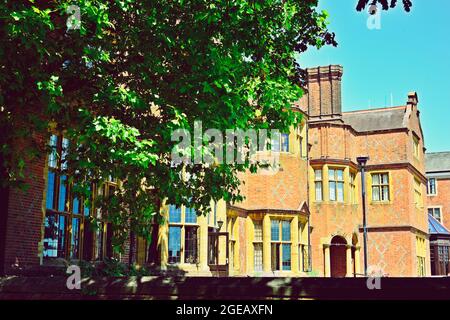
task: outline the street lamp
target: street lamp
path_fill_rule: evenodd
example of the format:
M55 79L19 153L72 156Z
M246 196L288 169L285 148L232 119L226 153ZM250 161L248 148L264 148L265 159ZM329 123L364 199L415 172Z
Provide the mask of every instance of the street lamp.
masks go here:
M363 234L364 256L364 273L365 277L367 277L368 263L367 232L366 208L366 191L365 174L365 170L367 162L370 158L367 156L357 157L357 162L358 162L361 173L362 195L363 217Z
M219 232L223 224L223 222L224 221L221 220L217 221L218 228L217 231Z

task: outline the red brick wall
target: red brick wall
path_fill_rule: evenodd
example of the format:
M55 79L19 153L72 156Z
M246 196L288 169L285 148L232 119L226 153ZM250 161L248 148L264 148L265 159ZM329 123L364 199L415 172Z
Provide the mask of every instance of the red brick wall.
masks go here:
M441 212L442 222L445 227L450 230L450 179L436 179L437 185L437 195L433 196L427 196L427 207L441 207Z
M20 266L31 266L39 264L38 249L38 244L42 240L44 209L45 180L44 176L45 158L43 157L34 161L26 165L25 181L29 187L27 191L21 191L17 189L11 188L9 194L8 212L6 234L5 263L5 271L11 270L11 266L16 263L16 258Z
M241 176L245 184L241 189L242 194L247 198L241 203L237 203L238 206L249 210L256 209L275 209L298 210L301 204L307 200L307 162L300 158L298 154L280 153L280 170L273 175L257 174L247 173Z

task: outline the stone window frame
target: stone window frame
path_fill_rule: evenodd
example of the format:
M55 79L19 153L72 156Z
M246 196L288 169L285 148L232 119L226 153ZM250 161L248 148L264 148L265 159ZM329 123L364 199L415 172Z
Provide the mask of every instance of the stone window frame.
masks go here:
M323 182L324 176L324 171L322 167L315 167L317 168L313 168L313 173L314 197L314 201L317 202L323 202L324 200L324 180ZM318 199L317 194L318 196L317 186L320 185L320 199ZM316 173L316 172L320 172L320 178Z
M433 197L438 195L438 179L434 177L431 177L427 179L427 196L433 196ZM434 180L434 186L435 192L433 193L429 192L431 191L431 187L430 182L432 180Z
M346 179L345 178L345 167L333 166L329 166L328 169L328 187L329 201L335 203L345 203L345 183ZM334 194L335 198L334 201L331 197L331 183L334 182L335 184L335 190ZM342 199L339 199L338 185L342 185ZM336 173L340 171L342 171L342 178L340 181L338 178L338 174ZM330 172L334 170L334 177L331 177Z
M167 235L168 243L167 250L168 258L167 263L170 265L195 265L199 263L200 255L199 245L200 243L200 226L198 220L198 216L196 216L195 222L187 221L186 209L193 210L195 209L191 208L186 208L186 206L182 206L178 209L175 205L167 204L168 216L168 224ZM179 257L177 255L176 259L170 259L169 252L169 246L171 234L171 228L179 228L180 236L180 240L179 246L180 250ZM194 258L188 260L187 250L188 246L187 241L189 240L187 236L188 232L186 231L192 229L192 228L196 230L195 243L193 247L195 251ZM171 221L170 216L172 207L176 210L180 210L180 217L179 221Z
M307 239L304 239L304 232L308 233L308 222L304 222L300 221L298 223L298 259L299 257L298 262L299 270L305 272L309 272L311 267L311 261L309 253L310 253L311 249Z
M238 258L236 249L238 248L236 234L237 225L238 221L238 217L234 216L227 218L227 230L229 234L229 260L228 262L230 270L234 270L237 269L238 265L236 257L237 258Z
M392 204L394 200L393 187L393 181L392 172L389 170L375 170L377 171L372 171L368 172L367 177L367 197L369 201L369 204L375 205ZM387 200L374 200L373 197L373 176L375 175L379 175L382 174L387 174L388 176L388 185L384 184L384 186L388 186L388 191L389 199Z
M264 252L263 254L264 248L263 241L264 239L263 222L262 220L252 220L252 221L254 225L254 229L253 250L253 268L254 272L262 272L263 270L263 262ZM261 255L259 263L257 264L256 257L256 246L258 246L261 250ZM256 225L260 226L260 232L261 236L257 238L256 235ZM261 268L257 269L257 265Z
M271 230L270 239L271 261L271 272L292 272L292 266L293 262L292 255L292 220L288 219L274 218L270 218ZM284 249L288 244L290 249L289 269L284 269L284 265L283 254ZM283 223L289 223L289 240L284 240L283 237L284 233L283 232ZM273 240L273 236L272 231L273 222L278 222L278 236L279 236L277 240ZM272 251L274 246L278 246L278 262L273 261L274 256ZM275 262L279 267L279 269L274 269Z
M417 272L417 276L422 277L426 276L426 260L427 252L426 243L426 239L418 235L416 235L416 252Z
M414 199L414 203L417 209L418 208L422 208L424 207L423 192L422 187L422 183L420 179L418 177L414 176L413 179L413 185ZM419 199L418 201L417 203L417 199Z

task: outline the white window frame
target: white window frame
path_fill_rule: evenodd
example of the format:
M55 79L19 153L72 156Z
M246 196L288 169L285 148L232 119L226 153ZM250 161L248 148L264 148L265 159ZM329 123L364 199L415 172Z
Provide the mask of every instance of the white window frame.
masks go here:
M432 216L442 224L443 224L443 223L442 206L431 206L427 207L427 214L429 210L433 210L432 215ZM439 210L440 218L441 219L437 219L434 214L434 210L435 210L437 209Z
M431 178L427 178L427 196L437 196L438 194L438 179L433 177L429 177ZM434 180L435 182L435 193L430 193L431 188L430 185L430 180Z

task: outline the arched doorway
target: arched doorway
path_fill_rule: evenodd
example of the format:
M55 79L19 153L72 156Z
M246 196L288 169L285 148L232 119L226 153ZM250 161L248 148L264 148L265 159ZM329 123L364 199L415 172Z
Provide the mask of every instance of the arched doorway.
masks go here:
M346 250L347 242L343 237L339 236L334 236L331 241L330 250L330 261L331 277L346 277Z

